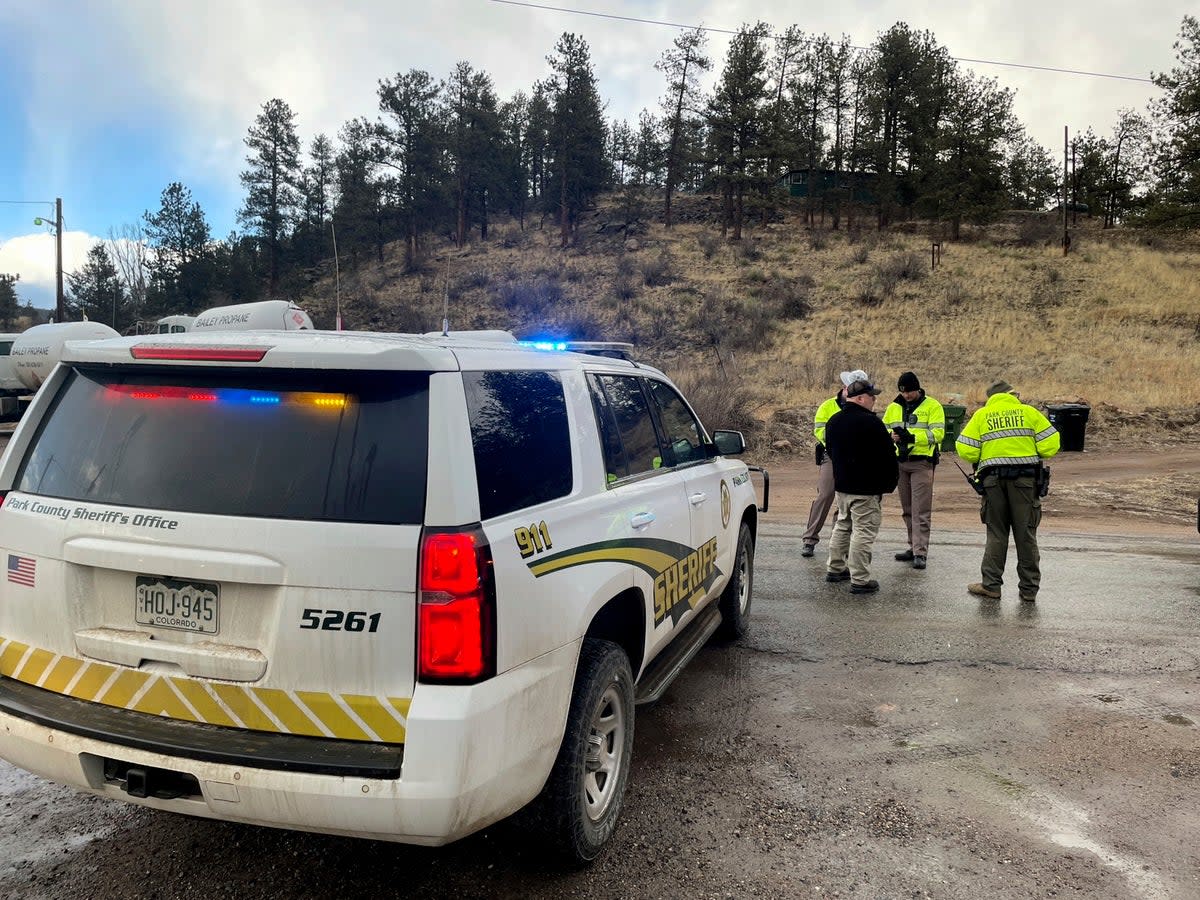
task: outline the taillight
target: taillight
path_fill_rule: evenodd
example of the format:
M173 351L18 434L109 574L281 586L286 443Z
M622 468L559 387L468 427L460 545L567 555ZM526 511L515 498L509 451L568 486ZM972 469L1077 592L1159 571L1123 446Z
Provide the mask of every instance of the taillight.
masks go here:
M2 507L5 500L7 496L8 491L0 491L0 507Z
M491 551L481 528L476 526L468 529L444 530L426 529L422 537L418 594L418 679L428 683L475 683L495 674L495 594Z

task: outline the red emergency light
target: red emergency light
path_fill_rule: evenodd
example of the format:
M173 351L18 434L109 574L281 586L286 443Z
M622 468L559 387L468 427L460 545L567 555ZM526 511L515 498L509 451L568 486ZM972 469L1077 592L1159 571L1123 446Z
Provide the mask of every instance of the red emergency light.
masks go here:
M233 362L259 362L272 347L252 346L212 346L153 344L140 344L132 346L130 351L133 358L141 360L163 360Z

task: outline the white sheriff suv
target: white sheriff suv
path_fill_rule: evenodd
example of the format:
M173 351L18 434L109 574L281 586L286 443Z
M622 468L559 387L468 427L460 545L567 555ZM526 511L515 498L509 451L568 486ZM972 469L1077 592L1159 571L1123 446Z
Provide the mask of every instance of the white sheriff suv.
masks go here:
M631 762L635 703L656 699L711 635L741 636L751 604L758 503L738 431L708 432L662 372L622 358L522 345L503 332L424 335L312 332L238 332L136 337L74 343L34 400L0 460L0 544L8 569L0 588L0 757L54 781L157 809L246 823L430 845L443 845L529 806L528 820L568 859L584 862L597 856L616 825Z

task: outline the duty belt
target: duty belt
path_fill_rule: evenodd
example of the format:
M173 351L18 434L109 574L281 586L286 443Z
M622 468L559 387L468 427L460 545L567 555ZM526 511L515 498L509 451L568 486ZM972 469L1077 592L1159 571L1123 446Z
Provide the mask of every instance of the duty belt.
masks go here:
M1037 465L993 465L983 467L978 473L981 478L992 475L1002 479L1014 479L1022 477L1037 477L1041 467Z

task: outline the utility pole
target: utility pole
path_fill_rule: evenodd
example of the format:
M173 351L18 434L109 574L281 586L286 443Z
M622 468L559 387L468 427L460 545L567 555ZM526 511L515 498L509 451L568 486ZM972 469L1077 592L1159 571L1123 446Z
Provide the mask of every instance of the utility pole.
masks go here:
M62 203L61 198L56 198L55 204L56 214L56 311L55 322L62 322L65 318L65 309L63 285L63 232Z
M1062 239L1063 257L1068 255L1070 247L1070 238L1068 230L1067 204L1068 198L1068 159L1068 126L1064 126L1064 161L1062 191L1062 222L1063 226Z

